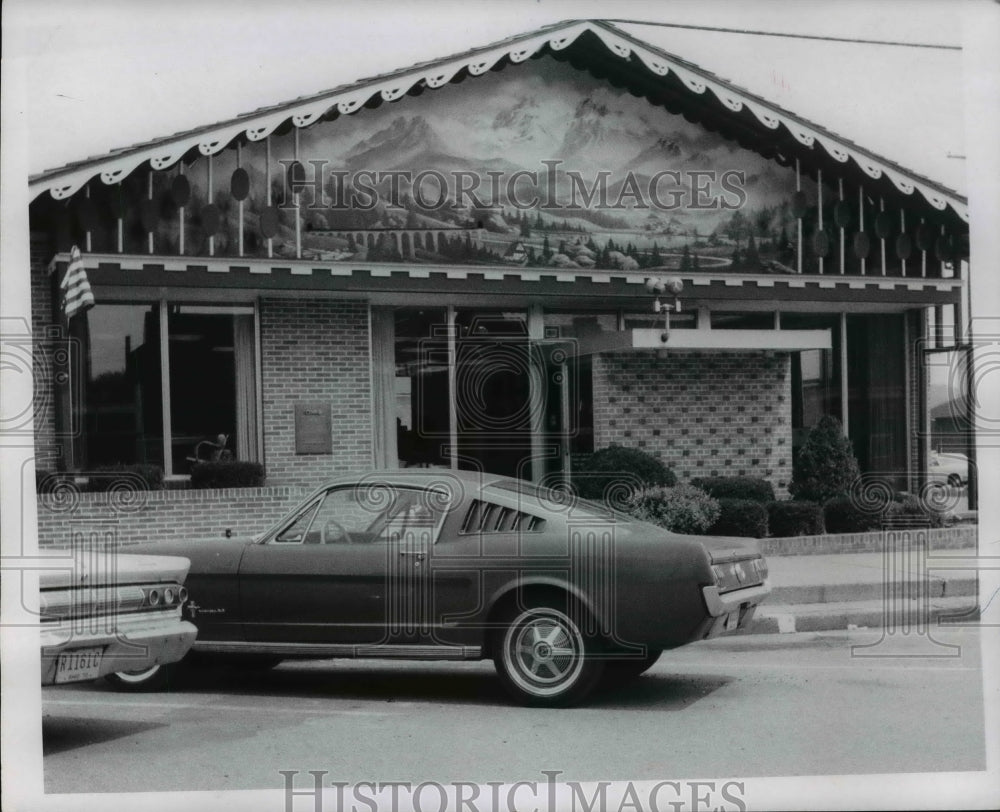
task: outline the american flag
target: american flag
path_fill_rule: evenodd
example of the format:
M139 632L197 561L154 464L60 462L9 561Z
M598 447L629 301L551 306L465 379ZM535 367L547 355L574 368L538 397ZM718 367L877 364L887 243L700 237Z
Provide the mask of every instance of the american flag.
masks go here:
M84 312L95 305L95 301L82 260L81 252L77 246L73 246L67 271L60 285L63 296L63 308L67 321L80 312Z

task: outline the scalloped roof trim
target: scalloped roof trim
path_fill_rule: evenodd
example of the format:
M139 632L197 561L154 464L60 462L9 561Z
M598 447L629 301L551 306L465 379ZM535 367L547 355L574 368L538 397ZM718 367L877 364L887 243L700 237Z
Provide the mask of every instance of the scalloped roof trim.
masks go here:
M547 46L555 51L566 49L587 30L597 36L609 52L624 60L636 56L654 75L665 76L673 72L691 93L701 95L711 91L728 110L738 114L745 106L763 126L777 131L783 125L799 143L811 148L817 143L840 164L852 161L871 179L887 177L902 194L913 195L916 191L934 208L943 212L949 205L966 223L969 219L967 199L955 191L911 171L679 57L672 55L600 20L580 20L559 23L461 54L427 62L244 114L225 121L121 149L34 175L28 181L32 201L47 191L57 200L66 200L98 175L104 184L115 184L147 162L153 170L167 170L194 148L203 156L216 155L241 136L252 142L263 140L289 120L297 128L309 127L333 110L342 115L352 115L377 93L387 103L403 98L417 84L433 89L444 86L464 68L472 77L484 74L505 58L516 64L527 60Z

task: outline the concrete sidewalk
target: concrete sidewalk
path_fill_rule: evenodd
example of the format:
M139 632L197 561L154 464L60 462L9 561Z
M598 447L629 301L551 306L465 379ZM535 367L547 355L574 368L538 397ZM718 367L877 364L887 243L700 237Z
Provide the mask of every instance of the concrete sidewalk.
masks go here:
M776 633L904 626L952 621L968 621L978 618L977 576L974 569L934 569L936 565L975 555L971 550L935 550L926 555L897 553L886 555L880 552L825 555L768 556L772 593L758 609L750 633Z

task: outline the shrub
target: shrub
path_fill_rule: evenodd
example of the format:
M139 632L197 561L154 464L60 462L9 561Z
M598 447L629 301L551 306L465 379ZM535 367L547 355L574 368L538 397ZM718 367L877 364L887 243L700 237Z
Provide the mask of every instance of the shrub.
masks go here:
M641 450L611 445L588 456L574 472L573 483L579 496L589 499L613 501L617 504L627 504L637 491L653 487L673 487L676 483L676 476L659 459Z
M82 476L88 476L87 492L105 492L123 484L130 488L134 486L137 490L161 490L164 486L164 471L159 465L139 463L141 464L119 464L99 466L88 472L82 472Z
M674 532L688 534L704 534L719 517L720 511L718 502L702 490L689 484L681 484L670 488L650 488L638 494L631 511L637 518L647 521Z
M195 489L259 487L264 484L264 468L260 463L239 461L229 461L227 462L205 462L194 465L191 472L191 487Z
M844 434L839 421L829 416L823 416L810 431L793 465L793 478L788 490L796 499L824 503L830 499L846 495L859 475L859 468L850 441Z
M918 526L935 528L945 526L947 519L946 514L930 505L923 504L920 500L913 496L907 496L889 504L884 519L886 525L901 527L913 527Z
M735 499L719 499L720 515L708 531L713 535L721 535L760 538L766 537L768 533L768 511L766 505L755 500Z
M768 514L769 530L771 535L775 537L786 537L808 535L816 535L824 533L824 516L822 507L816 503L804 501L777 501L770 504Z
M701 489L716 499L738 499L758 501L767 503L774 502L776 497L773 486L769 481L762 478L741 476L732 477L709 477L692 479L691 484L696 487Z
M878 510L862 510L850 497L838 497L827 501L823 508L825 529L829 533L852 533L863 532L880 529L882 525L884 511Z

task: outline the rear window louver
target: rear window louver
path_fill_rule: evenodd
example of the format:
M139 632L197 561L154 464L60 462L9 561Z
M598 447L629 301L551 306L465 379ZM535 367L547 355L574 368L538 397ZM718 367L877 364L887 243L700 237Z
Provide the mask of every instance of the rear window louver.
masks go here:
M492 533L527 532L541 532L545 526L545 519L520 511L493 503L480 500L474 500L471 505L464 520L462 528L462 533L477 533L488 532Z

